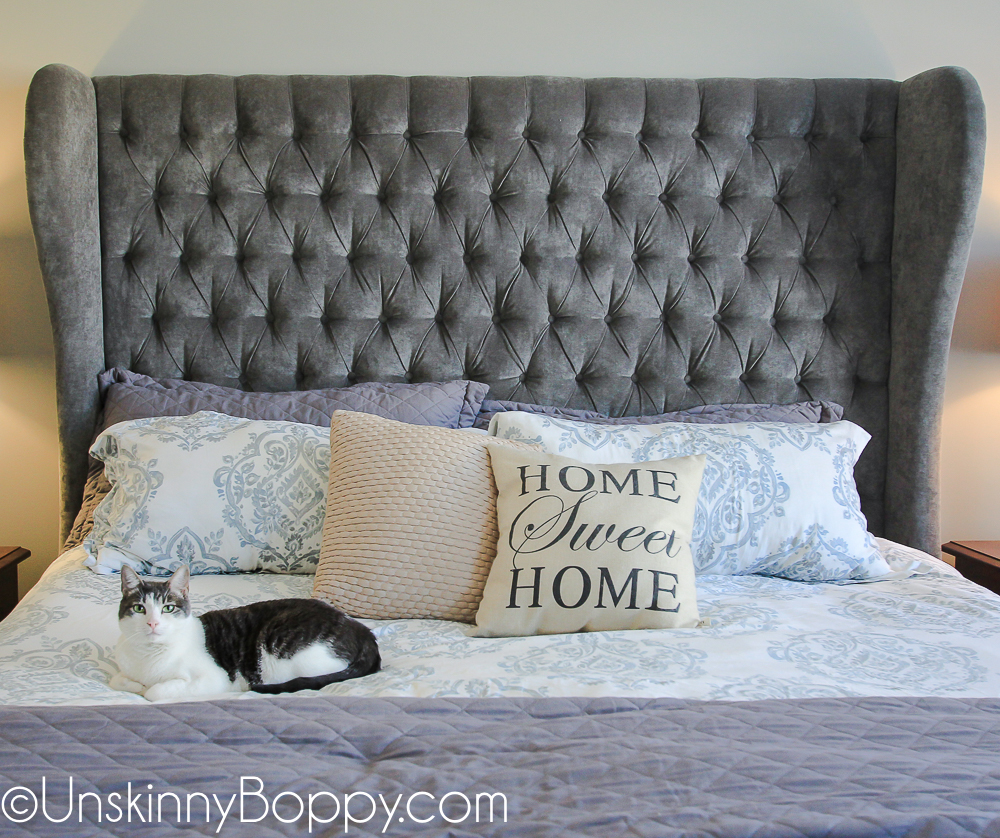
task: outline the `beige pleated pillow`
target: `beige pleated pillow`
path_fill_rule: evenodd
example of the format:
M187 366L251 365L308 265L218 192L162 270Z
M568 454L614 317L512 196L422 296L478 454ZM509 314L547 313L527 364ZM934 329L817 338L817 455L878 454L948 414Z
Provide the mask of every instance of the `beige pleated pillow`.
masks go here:
M423 618L473 622L496 549L496 491L486 447L534 449L522 443L509 442L468 431L414 425L357 412L337 411L332 415L330 478L327 509L313 594L355 617L374 619Z

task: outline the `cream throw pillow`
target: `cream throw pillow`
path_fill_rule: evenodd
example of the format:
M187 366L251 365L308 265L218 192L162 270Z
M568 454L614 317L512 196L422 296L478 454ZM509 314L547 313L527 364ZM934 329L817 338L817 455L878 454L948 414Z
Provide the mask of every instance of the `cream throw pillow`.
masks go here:
M330 431L331 452L327 506L313 594L355 617L374 619L426 618L472 622L497 548L496 493L486 448L497 445L532 450L531 446L499 440L468 431L414 425L357 412L334 411Z
M703 454L636 464L592 465L550 454L489 448L498 491L499 544L476 618L478 636L514 636L606 630L693 627L699 624L693 563L690 547L694 513L705 462Z

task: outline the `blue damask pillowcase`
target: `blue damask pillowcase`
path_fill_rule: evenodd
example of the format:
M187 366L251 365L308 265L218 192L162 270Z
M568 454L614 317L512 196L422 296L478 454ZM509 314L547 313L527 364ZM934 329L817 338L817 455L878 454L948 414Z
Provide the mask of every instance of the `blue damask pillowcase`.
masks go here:
M314 573L318 558L326 503L330 450L328 429L295 422L240 419L206 410L189 416L143 419L119 423L101 433L91 448L90 455L103 462L111 490L94 511L94 528L84 542L88 565L100 573L117 573L125 563L146 575L165 576L187 563L192 573L228 573L260 570L281 573Z
M828 424L746 423L711 425L679 424L607 426L523 413L500 413L492 419L490 431L498 437L540 445L546 451L590 463L637 463L705 453L706 464L695 516L692 545L696 571L701 574L759 574L801 581L860 581L892 574L867 528L853 474L854 466L871 435L848 420Z

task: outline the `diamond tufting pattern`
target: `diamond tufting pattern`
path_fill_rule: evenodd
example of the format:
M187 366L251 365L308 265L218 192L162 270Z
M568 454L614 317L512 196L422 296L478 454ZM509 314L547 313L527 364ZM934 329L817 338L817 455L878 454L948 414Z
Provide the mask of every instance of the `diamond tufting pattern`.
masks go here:
M886 451L890 273L897 83L865 80L637 80L633 79L145 76L96 78L106 361L154 376L187 378L253 390L311 389L371 381L478 380L490 384L492 397L629 415L653 414L704 403L834 401L875 436L859 468L859 489L874 532L880 532Z
M780 836L994 836L1000 834L1000 704L996 699L854 698L724 703L660 699L354 699L298 696L287 698L149 706L6 709L0 729L0 777L4 788L17 784L39 790L42 775L63 794L47 810L56 818L65 813L66 776L73 775L77 792L124 793L128 782L144 794L147 782L158 792L239 795L241 775L262 778L269 799L281 792L384 795L389 802L423 790L440 798L448 792L507 794L508 822L449 825L438 815L425 824L392 822L387 835L501 835ZM98 826L91 798L80 823L52 824L39 816L22 826L4 823L4 835L65 835L96 836L120 833L103 822ZM306 822L282 824L273 817L240 825L237 808L221 833L262 837L305 834ZM161 823L130 827L154 838L178 833L170 814ZM219 813L206 825L200 810L184 833L216 835ZM366 824L350 824L351 834L379 835L385 825L384 813ZM434 813L433 806L413 806L418 818ZM343 820L316 834L341 834Z

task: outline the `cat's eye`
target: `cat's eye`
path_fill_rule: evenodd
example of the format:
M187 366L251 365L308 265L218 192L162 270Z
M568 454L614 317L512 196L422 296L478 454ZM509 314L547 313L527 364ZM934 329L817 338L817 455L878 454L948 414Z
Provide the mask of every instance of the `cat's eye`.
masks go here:
M162 613L171 613L176 610L176 606L172 604L165 604L162 609Z
M135 604L132 608L133 613L140 614L145 614L146 610L144 606L140 604Z

